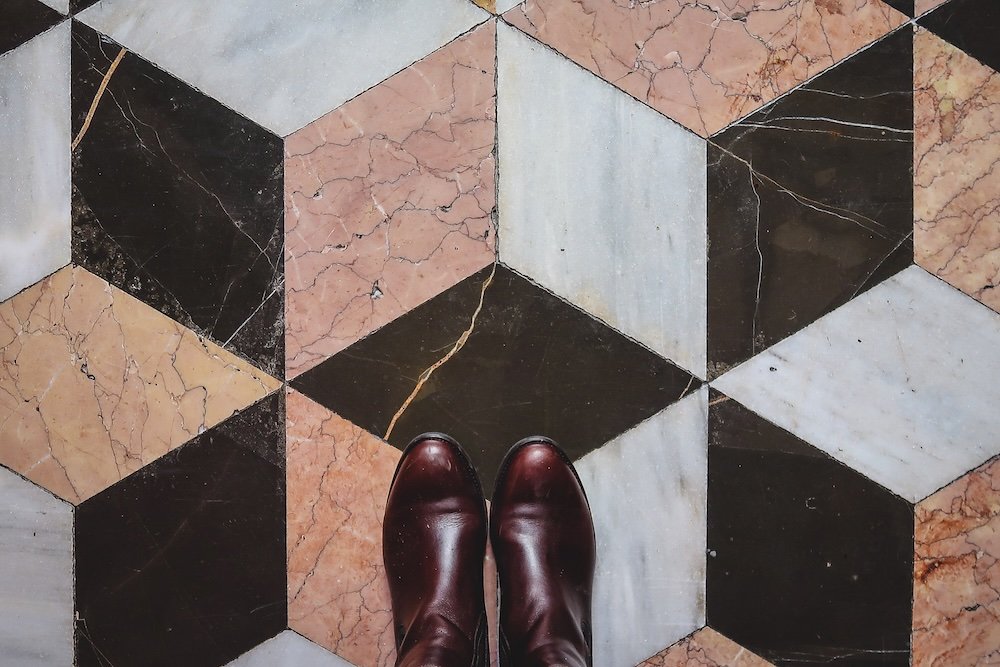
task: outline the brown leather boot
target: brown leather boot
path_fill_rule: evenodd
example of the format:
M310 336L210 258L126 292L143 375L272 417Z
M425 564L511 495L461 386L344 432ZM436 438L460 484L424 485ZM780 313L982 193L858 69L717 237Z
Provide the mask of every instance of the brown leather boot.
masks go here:
M483 568L487 536L487 520L484 496L474 467L456 441L443 434L429 433L415 438L405 450L398 465L389 493L383 526L383 554L391 596L397 653L396 667L489 667L488 630L484 601Z
M500 667L592 667L591 604L596 555L596 544L592 518L584 489L568 457L556 444L547 438L531 437L516 444L507 455L498 474L491 510L491 538L500 580Z

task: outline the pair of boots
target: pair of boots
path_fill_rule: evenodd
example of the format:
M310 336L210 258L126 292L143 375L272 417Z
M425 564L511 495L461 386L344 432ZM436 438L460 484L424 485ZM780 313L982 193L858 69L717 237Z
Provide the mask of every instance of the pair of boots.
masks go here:
M552 441L538 436L517 443L506 456L497 478L489 522L481 485L473 465L457 442L443 434L430 433L418 437L405 449L390 487L383 527L383 553L391 595L398 667L489 667L488 629L483 583L483 568L488 530L497 566L500 592L500 667L592 667L591 602L596 549L593 525L584 489L567 455Z

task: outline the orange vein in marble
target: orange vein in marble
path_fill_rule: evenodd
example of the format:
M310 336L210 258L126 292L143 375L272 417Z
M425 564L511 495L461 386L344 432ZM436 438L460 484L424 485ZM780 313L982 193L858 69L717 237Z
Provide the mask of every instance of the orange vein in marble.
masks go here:
M97 91L82 125L76 137L72 142L71 146L71 150L75 150L78 146L88 131L101 100L113 75L128 51L123 47L112 62L102 80Z
M629 2L601 0L527 0L504 14L505 19L614 85L703 136L709 136L903 24L908 18L877 0L779 0L762 4L756 0L738 0L710 5L698 0L658 0L651 2Z
M1000 127L1000 75L926 30L919 29L915 37L914 51L915 127L914 164L915 256L918 264L995 310L1000 311L1000 143L997 138Z
M457 354L465 345L475 329L478 317L482 311L486 293L495 276L497 263L495 262L489 275L482 285L478 304L472 315L469 327L463 332L449 351L441 358L421 373L414 388L392 418L383 437L384 441L389 439L397 422L420 392L426 383L435 372Z
M656 655L642 662L638 667L773 667L772 664L713 630L706 627L696 632Z
M0 305L0 462L73 503L81 502L278 388L280 382L81 268L67 267Z
M286 368L290 377L300 374L409 310L488 265L494 258L493 212L495 207L495 21L490 22L434 53L286 139Z
M995 459L919 503L915 513L914 607L913 613L912 662L914 667L950 667L955 665L982 666L1000 664L1000 460Z

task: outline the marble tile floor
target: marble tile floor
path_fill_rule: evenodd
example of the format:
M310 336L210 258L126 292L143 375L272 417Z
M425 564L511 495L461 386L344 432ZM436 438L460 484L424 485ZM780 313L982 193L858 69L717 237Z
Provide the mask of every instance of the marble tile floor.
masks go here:
M402 446L419 431L444 430L464 442L488 489L507 446L533 431L556 437L572 455L592 501L599 545L594 640L596 667L1000 666L1000 423L994 379L1000 375L1000 112L1000 11L994 0L652 0L403 0L270 2L266 0L1 0L0 16L0 666L387 667L395 651L379 541L385 494Z

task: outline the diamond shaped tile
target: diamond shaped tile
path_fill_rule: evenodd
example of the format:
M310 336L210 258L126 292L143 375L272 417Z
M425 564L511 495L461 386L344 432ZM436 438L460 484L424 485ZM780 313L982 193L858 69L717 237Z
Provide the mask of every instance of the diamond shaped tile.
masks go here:
M499 234L501 261L700 377L705 375L706 205L705 142L514 29L501 25L499 36L499 140L501 165ZM565 165L573 165L570 176Z
M0 7L0 56L24 43L58 23L62 18L59 14L37 0L5 0Z
M712 139L709 151L708 353L710 376L714 377L796 331L912 263L912 36L908 30L900 30Z
M772 667L770 663L742 647L715 631L706 627L696 632L674 645L639 664L638 667Z
M0 645L5 663L22 667L42 667L73 664L73 508L8 470L0 468Z
M81 268L66 267L0 306L0 462L73 503L85 500L279 387L281 383Z
M435 52L286 139L286 244L287 286L286 365L289 377L303 372L424 301L494 261L495 157L495 22L490 22Z
M275 393L197 437L191 442L80 505L76 512L75 554L78 666L130 665L210 667L225 664L286 628L285 511L281 394Z
M6 299L68 263L70 259L70 124L69 120L70 32L68 23L63 23L0 57L0 211L0 300ZM0 9L0 26L4 25L2 14L6 9Z
M650 106L705 137L711 135L901 25L907 18L878 0L805 0L765 5L749 0L712 5L685 0L666 0L650 3L606 2L602 0L528 0L506 13L503 18Z
M818 663L908 666L911 610L912 509L907 502L727 397L716 393L711 400L709 433L707 614L710 627L776 664L806 666ZM777 375L770 385L788 381Z
M990 0L950 0L919 20L919 24L995 70L1000 69L1000 48L997 44L995 37L1000 27L1000 6Z
M387 666L393 663L395 652L389 595L382 562L381 525L387 492L400 452L294 390L287 397L287 470L288 482L287 525L289 624L293 630L357 665Z
M574 458L581 457L699 386L695 378L501 265L490 281L492 266L474 275L292 381L292 386L372 433L384 435L392 428L388 441L401 449L413 436L428 430L442 430L459 439L470 453L488 487L507 448L526 434L544 433L558 440ZM423 374L466 337L467 341L447 362L435 369L405 410L393 421ZM471 335L464 336L476 316Z
M228 667L352 667L349 663L297 634L289 630L267 641L230 663Z
M1000 145L992 140L1000 126L1000 75L928 31L919 28L915 36L914 69L915 107L915 256L918 264L994 309L1000 311L1000 220L997 192L1000 187L1000 174L993 173L1000 160Z
M939 665L987 665L1000 661L1000 580L1000 544L997 539L1000 529L1000 461L994 460L959 479L921 502L916 506L915 531L913 646L913 667L927 667Z
M258 0L206 4L200 0L175 0L168 5L156 0L103 0L78 18L227 105L280 135L288 135L460 35L489 16L466 0L377 0L360 4L351 0L300 0L292 4Z
M121 46L74 22L73 46L74 194L74 260L182 323L248 358L272 374L282 373L282 143L277 137L132 54L124 54Z
M1000 428L1000 416L991 406L996 373L995 351L1000 343L1000 316L917 267L911 267L720 378L713 385L745 405L914 503L1000 451L995 435Z
M705 543L707 452L707 389L701 389L640 424L578 461L576 467L590 499L598 544L597 571L594 590L594 665L634 665L663 646L669 645L705 624Z

